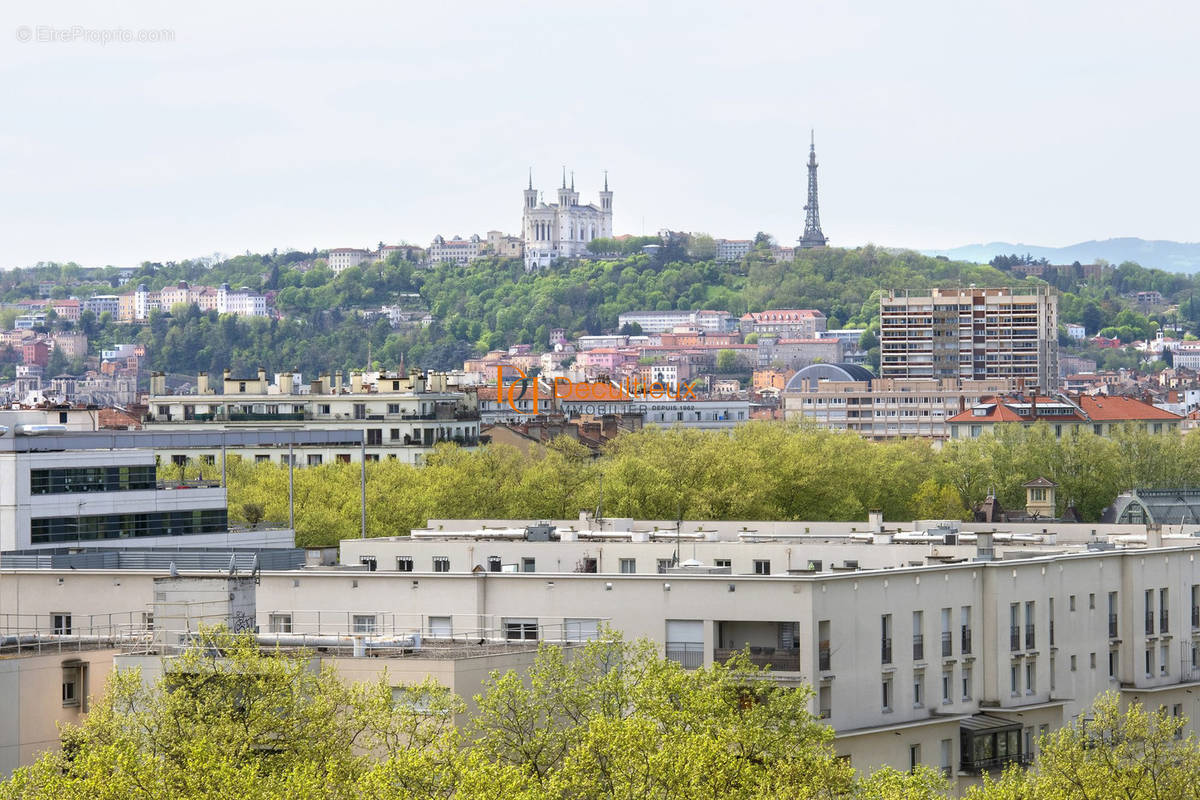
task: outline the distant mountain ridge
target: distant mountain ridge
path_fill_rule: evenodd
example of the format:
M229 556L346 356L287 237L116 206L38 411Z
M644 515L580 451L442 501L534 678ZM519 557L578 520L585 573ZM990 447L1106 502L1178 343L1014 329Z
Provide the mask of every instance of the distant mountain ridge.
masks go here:
M1062 247L1049 247L1001 242L968 245L946 250L921 250L923 254L979 263L987 263L996 255L1029 254L1035 259L1046 258L1051 264L1068 264L1078 261L1082 264L1093 263L1100 257L1115 265L1128 261L1133 261L1144 267L1191 274L1200 271L1200 243L1190 243L1161 240L1147 240L1131 237L1100 240L1093 240Z

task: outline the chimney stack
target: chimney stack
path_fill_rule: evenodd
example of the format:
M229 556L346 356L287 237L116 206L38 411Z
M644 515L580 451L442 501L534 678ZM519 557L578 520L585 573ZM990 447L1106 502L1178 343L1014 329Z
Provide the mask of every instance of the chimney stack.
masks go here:
M1160 548L1163 546L1162 533L1162 526L1158 523L1147 523L1147 548Z
M210 388L209 379L207 372L200 372L197 376L197 395L207 395L212 393L212 389Z
M166 385L165 374L161 372L152 372L150 380L150 394L153 396L161 396L166 394Z
M343 375L342 370L339 369L334 372L333 394L339 394L342 392L343 384Z
M288 371L280 374L278 382L280 394L289 395L293 393L294 385L294 371Z
M351 385L351 392L355 394L360 394L363 390L363 374L359 371L352 372L350 377Z
M995 559L993 540L993 532L977 532L976 537L977 553L975 561L982 562L989 562Z

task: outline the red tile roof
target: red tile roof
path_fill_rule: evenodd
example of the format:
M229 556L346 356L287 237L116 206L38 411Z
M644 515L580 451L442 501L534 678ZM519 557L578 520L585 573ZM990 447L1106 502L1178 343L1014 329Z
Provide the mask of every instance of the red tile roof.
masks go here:
M948 421L952 423L972 423L1028 422L1038 420L1073 423L1139 421L1180 421L1182 417L1135 398L1127 397L1095 397L1087 395L1071 396L1069 400L1083 412L1073 411L1068 414L1044 414L1041 410L1033 411L1033 404L1043 407L1052 405L1061 407L1063 399L1042 396L1036 397L990 397L984 398L975 406L951 417ZM1035 416L1023 415L1009 405L1027 406ZM977 415L976 410L987 408L987 413Z
M1131 397L1096 397L1084 395L1075 400L1092 420L1100 421L1143 420L1177 421L1183 418L1178 415Z

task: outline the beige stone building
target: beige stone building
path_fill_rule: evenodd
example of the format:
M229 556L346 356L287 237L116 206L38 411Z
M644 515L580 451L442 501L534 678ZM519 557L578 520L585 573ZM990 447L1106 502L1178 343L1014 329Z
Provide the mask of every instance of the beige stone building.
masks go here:
M929 522L896 528L875 516L865 523L604 521L437 520L411 537L344 541L341 568L262 572L253 619L262 636L328 635L379 637L379 647L427 641L568 642L589 639L602 623L659 642L664 655L690 668L727 658L731 651L748 647L753 661L771 665L777 681L814 686L812 709L836 729L835 749L859 769L924 763L945 771L960 788L1007 764L1036 758L1038 736L1086 715L1091 700L1106 689L1192 719L1200 718L1200 595L1195 524L1168 535L1141 525L1008 524L1002 533L981 525ZM0 612L19 604L24 614L83 614L85 609L133 609L147 606L161 571L6 569L0 572Z
M847 364L814 364L798 371L789 381L783 393L784 418L793 421L808 420L828 429L852 431L872 440L883 440L903 437L921 437L943 442L952 437L950 419L991 395L1007 391L1013 386L1011 380L909 379L876 378L864 367Z

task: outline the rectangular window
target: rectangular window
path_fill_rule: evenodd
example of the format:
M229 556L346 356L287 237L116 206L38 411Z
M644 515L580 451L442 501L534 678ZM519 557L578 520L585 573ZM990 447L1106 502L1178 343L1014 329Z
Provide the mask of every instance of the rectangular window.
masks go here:
M1076 655L1070 655L1070 664L1069 668L1071 672L1077 671L1077 659Z
M1110 680L1115 679L1117 674L1117 667L1118 651L1114 650L1110 650L1108 656L1108 676Z
M85 711L87 664L81 661L73 660L64 663L62 667L61 696L62 707L75 707Z
M914 672L913 679L913 703L914 707L921 707L924 702L924 688L925 676L923 671L918 670Z
M656 561L657 574L665 574L669 568L673 565L673 559L661 559L661 558Z
M1069 595L1069 611L1074 612L1076 609L1076 599L1075 595Z
M366 446L382 446L382 429L366 429Z
M502 560L500 556L489 556L487 559L487 570L490 572L502 572Z
M377 567L377 561L375 556L371 555L360 556L359 561L360 565L366 566L368 571L376 571Z
M352 616L352 625L354 633L372 634L376 632L376 615L356 614Z
M564 619L564 640L568 642L584 642L598 639L599 619Z
M538 641L538 625L536 619L518 619L506 618L503 622L503 629L506 640L515 641Z
M1020 688L1020 668L1018 663L1015 662L1010 665L1010 693L1015 696L1019 694Z
M943 739L940 743L940 768L942 776L947 779L952 777L953 767L953 739Z
M943 670L942 677L942 704L952 704L953 668Z
M521 560L521 572L535 572L535 559L531 557L523 557Z
M1118 638L1118 592L1108 592L1108 634L1109 638Z
M722 568L720 567L728 568L732 568L732 563L731 559L714 559L713 563L715 567Z
M819 687L818 694L818 700L819 716L822 720L831 718L832 712L832 691L830 685L826 684Z
M270 463L270 455L266 454L255 454L255 463Z
M450 559L445 556L434 556L432 560L433 572L438 573L448 573L450 570Z
M961 654L967 655L972 653L971 628L971 606L963 606L961 609Z
M962 693L962 700L969 701L972 697L972 668L968 666L964 666L961 673Z
M921 748L920 744L914 744L909 746L910 754L910 772L915 773L921 762Z
M1095 610L1095 593L1089 593L1089 610Z
M400 403L388 403L387 406L387 414L400 414Z
M914 661L921 661L925 658L923 635L923 611L914 611L912 614L912 634L913 656Z
M1035 601L1027 601L1025 604L1025 649L1030 650L1036 649L1035 620Z
M291 614L276 614L274 613L269 615L269 630L273 633L292 633L292 618Z
M881 644L881 661L884 665L892 663L892 617L889 613L881 616L881 631L882 635Z
M1169 672L1169 648L1170 646L1168 642L1162 642L1160 645L1160 657L1159 661L1160 675L1166 676Z
M636 574L636 559L630 558L621 558L619 561L619 572L622 574Z
M413 558L410 556L398 556L396 559L396 569L400 572L413 572Z
M52 615L52 621L53 633L57 635L68 635L72 633L72 617L70 613L62 612L57 612Z
M322 463L322 454L307 454L307 462L308 466L320 466Z
M1025 666L1025 694L1032 695L1036 693L1036 662L1031 660L1027 660Z
M755 559L753 562L754 574L759 575L771 575L771 564L770 560L762 559Z
M892 710L892 679L888 677L882 680L882 711L889 712Z

